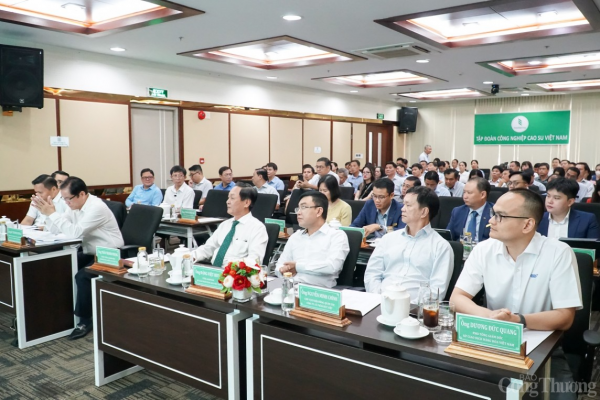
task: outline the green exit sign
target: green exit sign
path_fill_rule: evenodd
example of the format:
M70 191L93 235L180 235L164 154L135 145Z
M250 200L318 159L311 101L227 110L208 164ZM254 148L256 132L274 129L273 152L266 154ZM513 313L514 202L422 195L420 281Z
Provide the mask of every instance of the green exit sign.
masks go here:
M156 88L148 88L148 96L152 97L161 98L168 98L168 90L164 89Z
M382 114L378 113L377 115L377 119L379 120L383 120L384 118L384 114Z

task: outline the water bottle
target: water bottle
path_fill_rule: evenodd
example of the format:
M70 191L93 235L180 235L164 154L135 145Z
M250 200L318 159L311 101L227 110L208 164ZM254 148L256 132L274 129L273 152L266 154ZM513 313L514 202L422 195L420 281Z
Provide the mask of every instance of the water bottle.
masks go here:
M149 273L149 264L148 255L145 247L139 247L137 255L137 260L138 276L141 278L147 277Z
M468 258L473 247L471 235L471 232L464 232L464 234L461 241L463 245L463 260L465 260Z
M430 285L429 281L422 281L421 280L417 299L418 303L418 313L417 317L420 322L424 321L423 320L423 306L426 301L428 301L431 296Z
M192 261L190 257L190 254L184 254L183 256L182 265L182 286L185 290L186 289L191 286L192 266Z
M284 280L282 286L282 301L281 305L283 311L287 312L293 310L295 305L295 295L294 284L291 272L284 272Z
M7 227L5 221L0 221L0 241L4 241L6 240L7 232Z

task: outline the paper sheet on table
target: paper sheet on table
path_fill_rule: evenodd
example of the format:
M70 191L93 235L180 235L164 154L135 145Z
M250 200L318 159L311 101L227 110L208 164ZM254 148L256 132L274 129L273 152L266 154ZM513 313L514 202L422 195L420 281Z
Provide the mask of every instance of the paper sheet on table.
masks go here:
M39 243L45 243L65 241L69 239L65 234L53 234L48 231L40 231L32 229L28 229L24 232L24 236L25 236L34 240Z
M381 295L377 294L345 289L342 292L342 300L348 313L357 315L364 316L379 305L381 302Z
M221 222L225 220L222 218L204 217L202 217L198 219L199 224L200 223L206 223L217 222Z
M526 349L527 355L529 354L547 338L555 331L538 331L534 330L524 329L523 334L523 342L527 341Z
M127 258L124 260L132 262L137 262L137 256L135 257ZM164 256L164 260L165 262L169 262L170 259L169 254L165 254ZM152 253L148 254L151 255Z

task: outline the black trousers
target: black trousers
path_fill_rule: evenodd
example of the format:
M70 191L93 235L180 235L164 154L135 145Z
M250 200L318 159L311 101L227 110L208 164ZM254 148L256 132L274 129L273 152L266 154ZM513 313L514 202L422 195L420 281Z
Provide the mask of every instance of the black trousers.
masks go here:
M77 261L78 271L75 276L75 280L77 287L77 292L75 309L74 314L79 317L85 319L92 319L92 296L91 279L95 276L87 272L86 272L84 268L90 266L94 263L95 259L94 255L84 254L81 250L77 254Z

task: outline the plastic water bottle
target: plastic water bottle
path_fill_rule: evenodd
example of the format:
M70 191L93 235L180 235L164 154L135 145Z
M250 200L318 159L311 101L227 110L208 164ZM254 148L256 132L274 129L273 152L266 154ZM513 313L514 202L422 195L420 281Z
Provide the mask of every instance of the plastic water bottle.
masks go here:
M422 281L421 280L417 299L418 303L418 314L417 318L421 323L423 320L423 305L425 301L428 301L431 295L430 285L429 281Z
M462 241L463 247L463 259L466 260L469 256L472 250L473 246L471 234L471 232L465 232L461 241Z
M294 284L291 271L284 273L284 280L282 286L282 301L281 305L283 311L287 312L293 310L295 305L295 295Z
M147 277L149 273L149 264L148 255L145 247L139 247L137 256L137 260L138 276L141 278Z
M0 221L0 241L5 241L7 236L7 227L5 221Z

